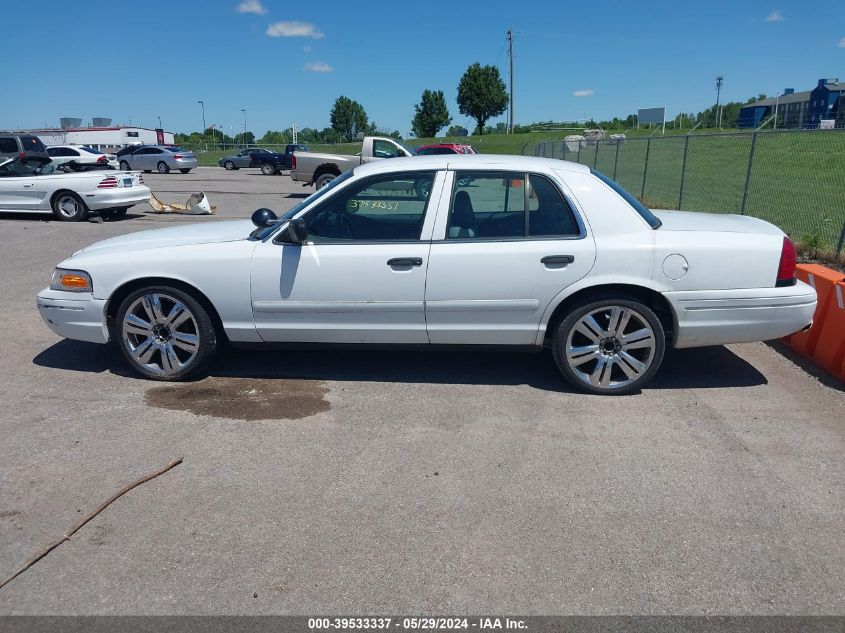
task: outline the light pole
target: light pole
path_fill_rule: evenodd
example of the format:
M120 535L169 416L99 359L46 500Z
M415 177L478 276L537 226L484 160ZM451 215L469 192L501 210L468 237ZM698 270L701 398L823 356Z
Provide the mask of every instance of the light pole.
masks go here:
M243 113L244 123L243 122L244 128L244 135L243 137L244 143L246 146L246 137L247 127L246 112L245 108L240 109Z
M715 111L716 119L716 127L721 128L721 119L719 110L720 94L723 83L723 76L717 76L716 81L717 98L716 105L716 113Z
M201 100L196 101L201 105L202 111L202 122L203 120L202 129L202 135L204 138L205 134L206 126L204 108L204 102L205 101Z
M158 118L159 124L159 128L161 129L163 128L160 115L156 118Z

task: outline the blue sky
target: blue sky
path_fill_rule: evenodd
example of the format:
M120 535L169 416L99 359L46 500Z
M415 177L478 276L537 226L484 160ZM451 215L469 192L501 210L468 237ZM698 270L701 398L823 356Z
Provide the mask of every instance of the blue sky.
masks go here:
M232 0L57 1L3 0L4 54L0 59L0 73L5 85L0 96L0 128L57 125L59 116L110 117L119 122L156 127L159 115L166 130L189 131L202 127L199 98L205 101L206 121L238 132L246 109L248 128L260 136L268 129L328 126L331 104L341 93L362 103L376 124L408 134L414 105L424 89L443 89L455 124L472 125L455 104L456 86L466 67L473 62L498 65L506 79L505 31L515 30L515 116L517 122L620 117L641 107L667 105L670 117L679 111L698 111L715 102L714 77L724 75L723 99L736 100L785 88L810 89L820 77L845 77L845 2L827 2L814 9L804 2L778 0L710 1L593 0L589 3L542 1L507 2L466 0L459 2Z

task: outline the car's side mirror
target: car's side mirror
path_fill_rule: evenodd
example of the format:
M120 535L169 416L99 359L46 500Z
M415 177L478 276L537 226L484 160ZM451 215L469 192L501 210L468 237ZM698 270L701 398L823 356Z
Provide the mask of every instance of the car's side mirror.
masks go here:
M307 226L304 218L297 218L292 220L291 220L282 232L280 236L281 241L293 244L303 244L307 239L308 235Z

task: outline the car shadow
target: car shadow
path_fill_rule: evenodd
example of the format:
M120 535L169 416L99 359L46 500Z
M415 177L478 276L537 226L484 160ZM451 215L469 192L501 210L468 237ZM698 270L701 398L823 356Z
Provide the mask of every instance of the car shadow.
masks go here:
M308 193L290 193L282 197L292 199L304 199L310 196L312 194Z
M307 380L422 383L435 384L527 385L544 391L573 392L560 375L550 353L523 353L500 351L443 351L319 349L259 350L228 349L206 374L219 377L299 379ZM767 384L766 378L749 363L725 347L667 351L661 368L645 390L670 389L748 387ZM135 379L141 378L128 368L115 347L62 339L33 358L36 366L88 373L109 373Z
M67 224L59 220L50 212L26 213L4 212L0 215L0 219L5 220L35 222L50 222L58 224ZM117 222L141 218L145 217L143 213L137 213L127 212L126 214L117 216L106 214L102 214L98 211L91 211L86 222L97 221L97 218L101 218L103 222Z

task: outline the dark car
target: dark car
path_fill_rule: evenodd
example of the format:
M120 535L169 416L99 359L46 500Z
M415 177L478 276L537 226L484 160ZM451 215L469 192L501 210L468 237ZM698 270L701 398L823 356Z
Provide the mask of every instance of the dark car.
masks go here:
M50 158L46 147L38 137L30 134L0 134L0 159L7 158L18 158L22 159L33 158Z
M138 145L131 145L124 147L117 151L115 155L119 158L119 157L127 155L132 154L144 145Z
M291 170L292 158L295 151L308 152L308 146L301 144L288 144L283 154L263 148L253 148L244 150L237 154L220 158L218 165L228 170L235 170L244 167L259 167L264 175L272 175L284 170Z

